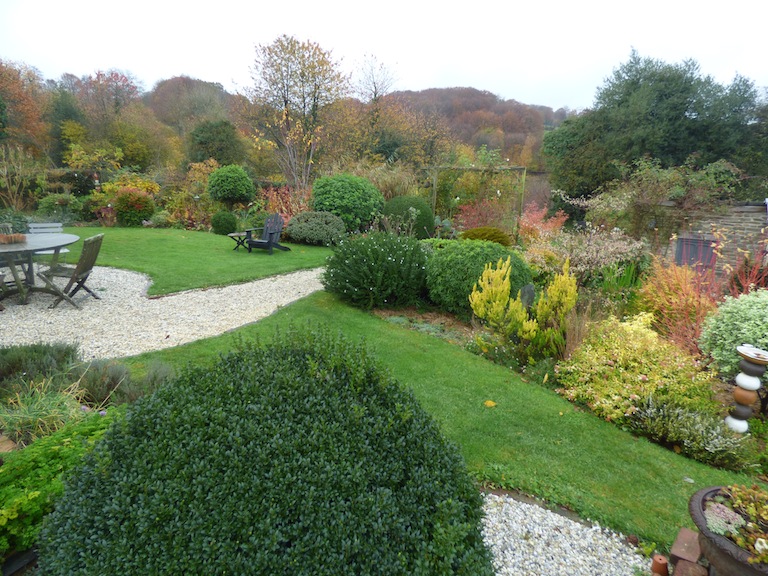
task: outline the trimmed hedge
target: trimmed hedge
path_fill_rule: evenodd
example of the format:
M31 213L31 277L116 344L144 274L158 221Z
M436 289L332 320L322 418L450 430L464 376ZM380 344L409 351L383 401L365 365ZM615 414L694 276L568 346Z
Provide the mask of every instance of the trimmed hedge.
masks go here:
M405 306L419 303L425 290L426 266L426 254L419 241L412 237L395 235L385 232L372 232L364 236L353 236L342 240L328 259L321 279L325 289L355 306L365 309L388 306Z
M475 284L482 274L487 263L497 263L499 259L511 258L510 280L511 284L511 294L516 294L524 286L532 281L530 268L517 253L495 242L483 240L442 240L440 241L428 241L428 245L432 247L432 253L428 256L426 281L429 297L432 301L445 311L468 316L472 313L469 297Z
M359 231L370 224L381 211L384 204L384 198L380 191L367 179L347 173L343 173L319 178L313 183L312 200L312 209L316 211L330 212L338 216L344 221L347 232Z
M285 233L292 241L305 244L329 246L338 243L345 234L345 224L341 218L329 212L306 211L298 214L291 219L286 227Z
M212 216L211 221L212 232L218 235L226 235L237 231L237 226L238 224L236 216L230 212L226 211L219 211Z
M189 367L176 382L131 406L126 417L111 428L71 479L55 511L47 517L40 537L40 567L42 575L112 574L207 574L334 575L342 574L493 575L490 556L481 536L482 501L455 446L449 444L412 394L393 381L362 346L307 326L291 329L264 346L249 345L220 359L212 368Z
M411 210L415 210L415 217L413 223L413 233L416 238L423 239L433 236L435 225L435 218L432 209L425 199L415 196L402 195L394 197L385 203L382 214L390 219L396 219L403 223L411 222Z

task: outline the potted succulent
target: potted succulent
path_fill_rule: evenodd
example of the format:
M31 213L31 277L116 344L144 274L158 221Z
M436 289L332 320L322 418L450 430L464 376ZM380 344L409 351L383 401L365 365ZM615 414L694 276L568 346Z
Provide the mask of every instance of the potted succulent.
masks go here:
M689 512L700 533L699 540L703 555L716 570L718 576L757 576L768 575L768 490L755 485L750 487L738 485L704 488L693 495L689 502Z

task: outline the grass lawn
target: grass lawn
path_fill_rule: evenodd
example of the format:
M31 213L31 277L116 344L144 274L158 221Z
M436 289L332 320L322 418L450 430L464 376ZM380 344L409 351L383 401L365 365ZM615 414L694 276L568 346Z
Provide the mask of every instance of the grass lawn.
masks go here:
M308 322L327 324L353 339L363 339L399 382L411 388L426 409L439 421L447 437L459 446L471 472L483 481L536 496L574 510L581 516L663 547L670 546L681 526L693 527L686 508L689 496L703 486L752 481L749 477L710 468L628 434L571 405L552 391L523 381L520 376L438 338L392 324L371 314L351 308L323 291L291 305L256 324L218 337L175 348L125 359L132 370L141 373L154 358L178 366L206 363L237 344L238 339L258 338L267 342L276 329L293 324L299 327ZM483 403L491 399L498 405L489 409Z
M687 511L688 498L700 487L733 483L752 483L754 478L711 468L635 437L573 406L555 393L437 337L397 325L348 306L323 291L290 305L257 323L216 337L174 348L122 359L138 377L155 358L178 367L207 363L236 346L239 340L257 338L267 342L278 328L290 325L325 324L353 339L362 339L400 383L410 388L462 452L472 474L483 482L533 495L576 511L580 516L656 544L661 549L670 546L681 526L693 527ZM69 228L84 238L103 230L106 236L98 263L145 272L154 279L153 293L158 294L204 286L230 284L300 269L321 266L330 249L292 246L292 251L275 253L234 251L231 239L206 233L159 229L101 229ZM486 407L484 401L494 400L496 407ZM70 258L77 258L77 243Z
M191 289L240 283L279 274L323 266L326 258L332 251L328 248L285 243L292 251L286 252L276 250L270 255L264 250L255 249L250 253L243 249L233 250L235 243L228 237L209 233L175 229L100 228L66 227L65 232L79 235L83 239L102 232L105 236L96 265L128 269L147 274L154 279L149 291L149 295L159 295ZM67 255L67 262L76 262L82 247L82 241L69 247L71 253Z

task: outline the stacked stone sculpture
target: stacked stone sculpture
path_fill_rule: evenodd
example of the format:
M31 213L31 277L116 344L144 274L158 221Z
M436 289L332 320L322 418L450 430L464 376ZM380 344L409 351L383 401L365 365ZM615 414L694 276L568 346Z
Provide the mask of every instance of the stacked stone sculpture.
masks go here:
M729 410L729 415L725 418L725 422L728 427L738 433L746 433L748 429L748 420L753 414L752 406L758 401L758 391L761 386L761 378L765 372L768 364L768 351L762 350L753 346L745 344L737 347L737 352L742 358L739 364L740 373L736 376L733 394L735 403Z

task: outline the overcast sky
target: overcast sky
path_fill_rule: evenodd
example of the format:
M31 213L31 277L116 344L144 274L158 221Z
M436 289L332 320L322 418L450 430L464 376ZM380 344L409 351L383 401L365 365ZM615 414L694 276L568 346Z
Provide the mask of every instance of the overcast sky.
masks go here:
M727 85L739 74L750 79L760 88L768 87L768 55L764 31L768 7L766 0L733 0L726 2L691 0L648 0L632 2L617 0L526 0L486 0L482 2L391 0L383 2L296 0L283 1L215 0L209 2L165 0L131 0L120 2L105 0L0 0L0 60L25 63L38 69L46 79L58 79L64 72L82 76L113 68L130 73L149 91L157 81L182 75L221 84L230 92L242 91L250 85L256 45L270 43L283 33L317 43L350 73L369 55L385 66L395 80L394 90L418 90L443 87L472 87L524 103L578 109L592 105L596 91L613 70L628 60L633 47L640 55L673 64L689 59L699 62L701 73Z

